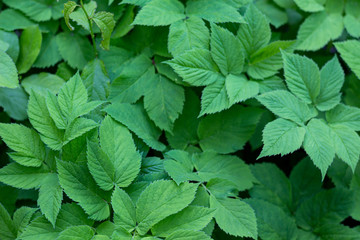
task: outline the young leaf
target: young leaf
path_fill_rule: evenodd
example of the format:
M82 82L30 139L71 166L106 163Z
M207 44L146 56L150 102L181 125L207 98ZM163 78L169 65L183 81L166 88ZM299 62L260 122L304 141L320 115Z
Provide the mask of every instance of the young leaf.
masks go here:
M34 214L38 209L24 206L19 208L15 211L15 212L13 216L13 221L15 225L17 232L17 236L19 236L24 230L30 222L31 221Z
M17 70L15 65L12 59L6 53L1 50L0 51L0 63L2 67L1 66L0 73L0 87L15 88L19 87L19 84Z
M175 71L177 73L183 78L185 82L195 86L203 86L208 85L212 83L220 81L222 77L220 73L218 72L218 68L212 58L210 51L203 49L199 48L195 48L175 57L175 58L167 62Z
M91 119L81 118L77 118L69 124L65 131L63 142L63 145L67 144L67 143L76 138L88 132L98 126L98 124L92 120Z
M14 223L11 218L9 214L2 204L0 202L0 223L2 227L0 229L0 235L1 239L8 240L16 239L17 235L16 227L15 227Z
M320 72L318 67L314 61L306 57L295 54L290 54L282 51L283 56L285 77L287 85L291 92L302 100L307 104L314 103L316 98L320 92Z
M259 93L259 86L258 82L250 81L243 75L238 76L230 74L226 77L225 81L225 85L227 94L229 98L230 104L231 105L235 104L235 103L244 101L255 96Z
M257 238L257 226L255 213L253 209L249 205L242 201L238 199L227 198L223 199L218 199L213 196L210 196L210 208L216 208L215 218L216 222L222 230L229 234L236 236L245 237L251 237L255 239Z
M64 190L67 195L79 204L92 219L97 220L103 220L109 217L110 213L109 206L104 198L107 198L107 194L105 192L98 188L87 169L86 165L81 165L70 162L57 161L57 165L60 183Z
M116 187L113 193L111 202L115 215L114 220L115 224L120 226L129 232L134 230L136 226L136 212L134 203L132 201L127 193L123 190L117 187Z
M272 155L281 154L281 156L291 153L295 151L301 147L304 139L305 133L306 132L304 127L300 127L295 123L281 118L275 120L271 122L266 125L263 131L263 139L264 145L263 149L258 158Z
M165 25L169 25L186 17L184 13L184 6L180 1L176 0L153 0L145 5L140 11L136 17L133 23L134 25L161 26ZM154 14L155 11L158 14Z
M19 74L22 74L27 72L35 61L37 57L40 52L42 41L42 35L40 30L39 27L34 25L35 26L30 26L25 29L24 30L21 35L20 40L20 53L19 58L16 64Z
M240 42L231 32L226 29L220 27L215 24L211 24L211 28L212 32L211 37L211 53L212 57L219 67L221 71L225 76L228 74L240 74L243 70L244 60L245 62L242 46Z
M306 132L304 142L304 149L310 157L316 166L320 169L322 174L322 178L324 178L328 168L331 164L335 156L335 151L330 129L324 122L318 119L313 119L306 125Z
M64 4L64 9L63 11L64 15L64 19L66 24L70 30L74 30L74 27L71 25L69 20L70 16L70 15L75 9L78 5L77 6L76 2L72 1L69 1Z
M329 111L326 112L326 118L327 122L331 125L343 125L348 127L356 131L360 131L360 109L356 107L348 106L343 104L339 104L334 108Z
M97 25L100 29L102 35L102 39L103 39L100 45L103 49L108 50L109 50L110 44L110 40L112 32L115 26L114 16L112 13L106 12L97 12L92 19Z
M9 154L12 159L18 163L24 166L35 167L39 167L45 159L45 147L40 138L38 134L33 130L26 127L22 125L14 124L8 124L0 123L0 135L1 137L8 147L15 151L15 152Z
M93 18L97 7L97 2L93 1L89 1L88 3L84 4L84 8L79 8L75 11L70 14L70 18L86 29L88 31L90 31L90 27L88 17L91 18ZM86 10L87 16L85 13Z
M195 48L209 49L209 31L204 22L201 18L195 17L191 17L182 21L178 21L172 24L171 24L169 33L168 44L168 49L170 53L174 56L180 55L186 51Z
M46 105L48 109L50 115L55 124L58 129L66 129L67 123L66 119L65 118L62 113L59 105L57 96L49 91L47 91L46 101Z
M360 72L359 57L358 59L360 48L360 41L354 40L347 40L349 41L335 43L336 49L340 52L341 56L350 68L355 74L360 80Z
M149 185L141 194L137 202L136 206L137 230L140 234L144 234L154 225L168 216L178 212L188 206L195 196L196 190L198 186L197 184L188 183L184 183L178 186L174 183L175 182L162 180L163 181L157 181Z

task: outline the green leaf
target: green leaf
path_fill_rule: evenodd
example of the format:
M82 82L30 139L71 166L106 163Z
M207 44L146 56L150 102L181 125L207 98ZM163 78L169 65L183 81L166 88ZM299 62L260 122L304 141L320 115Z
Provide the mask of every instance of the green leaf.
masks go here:
M223 110L227 109L231 106L227 95L225 83L225 79L226 78L222 77L210 85L206 86L203 91L202 93L201 102L201 111L199 115L199 117L203 116L205 114L210 114L222 111Z
M73 68L82 69L88 62L94 58L94 53L91 44L87 38L75 33L66 32L62 32L56 36L56 40L59 50L60 54L65 61Z
M178 213L170 216L161 221L153 227L151 230L154 235L162 237L167 237L173 233L177 231L184 230L189 230L198 231L203 229L210 222L214 215L215 211L211 209L199 206L189 206Z
M24 29L30 26L35 25L35 23L30 20L21 13L20 12L13 9L7 8L9 9L2 10L0 14L0 28L5 30L8 31L12 31L16 29Z
M1 239L8 240L16 239L17 235L16 228L14 223L11 218L9 214L2 204L0 202L0 223L2 227L0 229L0 235Z
M217 64L224 75L231 74L239 74L243 71L244 61L245 61L242 46L239 40L228 30L218 26L215 24L211 24L211 28L212 32L211 37L211 54L213 59Z
M323 5L323 3L326 1L320 0L294 0L294 1L301 10L308 12L317 12L321 11L325 9Z
M270 23L272 25L277 28L278 28L285 24L290 20L292 20L292 18L289 19L288 16L287 12L277 6L272 2L270 2L267 0L259 0L255 2L255 6L264 14Z
M59 240L92 240L95 234L95 230L89 226L83 225L85 226L72 226L62 231L56 239Z
M64 4L64 9L63 11L64 15L64 19L66 24L70 30L74 30L74 27L71 25L69 20L70 16L70 15L75 9L78 5L77 6L76 2L72 1L69 1Z
M61 87L64 85L65 81L61 78L56 75L44 72L37 74L33 74L23 79L22 78L21 84L25 91L29 94L31 94L31 89L38 92L39 93L43 93L41 94L46 95L46 92L49 91L54 94L57 94Z
M297 227L295 222L293 218L289 217L283 210L275 205L269 203L265 201L257 199L247 199L246 202L255 210L257 219L258 227L258 234L261 239L284 239L293 240L297 239ZM266 209L266 211L263 210Z
M133 23L135 13L134 12L134 6L128 6L118 22L113 32L112 37L114 39L120 38L124 36L131 31L134 27L132 24L132 21Z
M20 53L19 58L16 64L19 74L22 74L27 72L31 67L33 63L34 63L40 52L42 41L42 35L40 30L39 27L34 25L35 26L30 26L24 29L24 30L21 35L20 40Z
M246 11L245 16L245 20L247 24L242 24L239 28L237 35L238 38L242 44L245 50L246 54L246 58L249 58L252 54L256 52L260 49L264 47L269 43L271 36L271 32L269 24L264 15L253 5L249 5Z
M283 63L282 58L280 51L283 50L291 51L292 50L291 46L296 42L294 41L276 41L271 43L265 47L260 49L254 53L250 56L250 60L247 72L253 78L257 79L261 79L269 77L274 75L283 67Z
M216 222L222 230L229 234L236 236L245 237L251 237L257 240L257 226L255 213L253 209L249 205L242 201L238 199L227 198L223 199L217 199L213 196L210 196L210 208L216 208L215 218Z
M13 219L17 232L17 236L19 236L24 230L30 222L31 221L34 214L38 209L24 206L19 208L14 212Z
M144 6L152 0L124 0L120 3L123 4L131 4L143 7Z
M151 87L145 94L144 101L144 106L150 118L154 121L155 125L164 130L171 132L173 128L173 124L183 110L183 106L185 99L185 95L184 90L181 86L177 85L165 77L158 74L153 76L155 77L149 80L152 82Z
M50 171L45 167L43 166L39 168L31 167L25 167L16 163L11 163L6 166L0 169L0 181L6 184L16 188L27 189L38 188L46 177Z
M263 149L258 158L279 154L282 156L293 152L299 149L302 145L304 138L306 132L304 127L299 127L296 123L283 119L279 118L271 122L266 125L263 131L263 139L264 145Z
M251 137L255 130L257 123L260 119L262 113L261 109L248 107L247 108L236 105L230 109L213 115L210 115L202 119L198 128L198 134L200 141L200 145L203 150L212 150L221 153L231 153L240 150Z
M67 143L76 138L81 136L86 133L98 126L98 124L92 120L91 119L81 118L76 118L75 120L71 122L72 123L68 125L65 131L63 142L63 145L67 144Z
M12 159L18 163L24 166L35 167L39 167L45 159L45 147L40 138L38 134L33 130L22 125L16 124L8 124L0 123L0 135L1 137L8 147L15 151L15 152L9 154Z
M184 7L182 3L177 0L153 0L146 4L140 11L136 17L133 23L134 25L138 25L157 26L169 25L186 17L184 13Z
M287 85L291 92L302 100L307 104L314 103L316 98L320 92L320 72L318 67L314 61L306 57L295 54L290 54L283 52L284 67L285 77Z
M90 100L106 100L108 95L110 80L107 74L103 61L99 60L100 59L95 59L87 64L84 68L82 72L81 77L83 80L83 84L85 85Z
M313 119L306 125L306 132L304 142L304 149L309 156L317 167L321 170L322 176L324 178L328 168L331 164L335 156L335 151L332 137L330 128L322 121L318 119Z
M336 49L340 52L341 56L350 68L355 74L360 80L360 73L359 60L357 56L359 55L360 48L360 41L354 40L347 40L349 41L335 43Z
M98 188L95 182L88 171L86 165L81 165L69 162L57 161L57 165L60 183L63 188L65 192L70 198L79 203L79 204L85 211L89 215L91 219L98 220L103 220L109 217L110 213L109 205L106 200L108 194Z
M264 93L273 91L278 90L287 90L286 86L285 85L284 80L277 76L275 76L259 81L256 82L259 84L259 89L260 93Z
M64 132L63 130L59 130L50 116L49 110L47 108L46 104L45 97L38 93L32 90L29 100L28 109L28 113L29 119L32 125L40 134L41 140L51 148L55 150L61 149Z
M0 30L0 40L4 42L3 45L8 45L7 50L3 50L10 56L14 62L16 62L19 54L19 40L17 35L13 32L8 32Z
M63 192L62 187L61 187L59 182L58 175L54 173L51 173L45 178L41 184L39 191L39 193L38 204L41 210L41 211L50 222L55 228L55 223L59 212L61 207L61 203L63 198Z
M213 179L219 178L227 180L233 183L239 191L243 191L252 187L252 183L254 179L251 173L250 169L242 160L235 156L227 155L221 155L214 152L209 151L198 155L195 155L193 159L193 163L198 175L203 182L207 182Z
M360 138L358 134L353 130L347 126L337 125L333 126L331 126L333 139L334 139L335 152L339 158L340 158L351 167L352 170L355 171L356 166L359 160L360 152Z
M280 117L293 121L299 124L303 124L310 119L316 116L317 114L315 110L311 109L302 101L289 92L284 90L275 90L277 91L268 92L257 97L257 100L272 112Z
M243 18L237 10L237 9L221 1L213 0L191 0L187 2L186 13L188 15L193 15L204 19L210 22L220 23L229 22L243 23L245 22Z
M123 103L125 104L112 104L103 110L116 120L122 123L132 131L148 145L156 150L162 151L165 150L165 145L157 140L160 136L161 133L151 121L148 117L146 113L141 104L129 104Z
M61 60L62 60L62 58L59 52L58 47L56 40L56 36L53 36L55 35L48 33L50 34L44 34L43 37L40 51L38 56L36 60L33 65L33 67L42 68L46 68L52 66L53 66Z
M331 40L337 39L341 34L343 30L343 22L341 14L329 14L324 11L321 12L313 14L306 18L306 19L302 24L299 29L297 37L297 49L300 50L314 51L319 49L325 45Z
M15 65L12 59L4 52L0 50L0 63L2 67L1 66L0 73L0 86L2 87L13 88L17 88L19 85L17 70Z
M117 187L116 187L113 193L111 203L115 214L114 221L116 225L120 226L130 232L134 230L136 226L136 212L134 203L132 201L127 193L123 190Z
M198 48L187 51L182 54L177 56L173 59L167 62L175 71L178 74L183 78L185 82L195 86L203 86L208 85L215 82L219 82L222 77L218 71L218 67L212 59L211 52L205 49Z
M50 92L47 92L46 101L46 105L48 109L50 115L55 124L58 129L66 129L67 123L67 122L61 111L58 101L57 96L54 94Z
M90 32L90 27L88 18L90 18L90 19L94 17L95 11L97 7L97 2L93 1L89 1L88 3L84 4L84 8L79 8L75 11L70 14L70 18L76 22L78 24L82 26L88 31ZM86 10L87 16L85 13Z
M356 131L360 131L360 109L356 107L347 106L343 104L339 104L334 108L327 112L326 113L326 119L329 124L334 125L343 125L348 127Z
M27 118L27 114L28 96L25 92L22 87L19 87L14 89L6 88L0 88L0 105L9 116L14 119L17 120L21 121L26 119Z
M344 73L342 68L336 56L334 58L325 64L321 70L320 75L320 79L321 79L320 83L321 87L320 88L320 92L316 100L316 107L321 111L326 111L331 109L335 106L340 102L341 96L340 91L344 82Z
M192 50L190 49L197 48L208 49L209 45L209 31L204 22L201 18L195 17L190 17L182 21L178 21L172 24L171 24L169 33L168 44L168 49L170 53L174 56L179 55L187 50Z
M139 173L141 162L141 156L137 151L131 134L127 128L115 121L108 115L103 121L100 130L100 138L101 148L109 158L115 169L113 178L113 182L120 187L125 187L129 186Z
M160 180L162 181L157 181L149 185L141 194L137 202L136 206L137 230L141 235L145 234L151 227L168 216L178 212L188 206L194 198L198 184L184 183L179 186L177 186L174 182L170 181Z
M241 102L246 100L255 96L259 93L259 86L258 82L250 81L243 75L238 76L230 74L226 77L225 81L225 85L228 98L229 96L230 105L232 105L238 102Z
M184 230L180 230L175 232L174 232L167 237L166 240L211 240L211 238L205 233L200 231Z
M102 41L100 45L103 49L108 50L109 50L110 45L110 41L111 35L115 26L114 15L114 14L107 12L97 12L92 19L96 23L100 30L102 35Z

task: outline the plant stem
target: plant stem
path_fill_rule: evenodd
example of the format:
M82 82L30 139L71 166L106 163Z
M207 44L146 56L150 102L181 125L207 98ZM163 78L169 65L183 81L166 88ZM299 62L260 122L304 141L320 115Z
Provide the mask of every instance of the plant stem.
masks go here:
M95 37L94 39L94 34L92 26L92 22L86 11L84 7L83 0L80 0L81 7L83 10L86 17L88 21L90 32L91 37L92 41L93 49L95 56L96 59L98 55L98 53L96 48Z

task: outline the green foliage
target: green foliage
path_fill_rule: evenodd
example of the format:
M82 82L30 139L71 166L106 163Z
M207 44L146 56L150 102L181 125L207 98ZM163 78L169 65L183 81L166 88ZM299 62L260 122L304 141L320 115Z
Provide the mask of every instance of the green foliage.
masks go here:
M93 0L5 0L0 3L0 156L0 239L45 240L133 240L290 239L359 239L360 202L360 82L360 41L360 0Z

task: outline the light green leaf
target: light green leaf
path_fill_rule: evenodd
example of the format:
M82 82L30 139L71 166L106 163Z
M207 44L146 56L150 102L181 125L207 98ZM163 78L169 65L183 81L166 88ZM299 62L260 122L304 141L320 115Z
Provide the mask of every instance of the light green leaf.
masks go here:
M34 25L35 26L30 26L24 29L24 30L21 35L20 40L20 53L19 58L16 64L19 74L22 74L27 72L31 67L33 63L34 63L40 52L42 41L42 35L40 30L39 27Z
M24 206L19 208L14 212L13 219L17 232L18 237L24 230L32 219L33 215L38 209L36 208L32 208Z
M228 30L218 26L215 24L211 24L211 28L212 32L211 37L211 54L213 59L217 64L224 75L231 74L239 74L243 71L244 61L245 61L242 46L239 40Z
M326 113L326 119L329 124L334 125L343 125L348 127L356 131L360 131L360 109L356 107L348 106L347 106L343 104L339 104L334 108L327 112Z
M271 25L272 25L276 28L278 28L285 24L290 20L292 20L292 16L289 20L288 15L284 8L283 10L277 6L273 2L266 0L259 0L255 2L255 6L265 15Z
M209 31L204 22L201 18L195 17L190 17L182 21L178 21L172 24L171 23L168 41L168 49L170 53L174 56L179 55L187 50L191 49L196 48L208 49L209 45Z
M307 104L314 103L316 98L320 92L320 72L318 67L314 61L306 57L295 54L290 54L282 51L283 56L285 77L287 85L291 92L302 100Z
M134 230L136 226L136 212L134 203L132 201L127 193L123 190L117 187L116 187L113 193L111 203L115 214L114 219L114 223L119 226L130 232Z
M344 82L344 72L336 56L334 58L326 63L321 70L320 75L320 80L321 78L320 85L321 83L320 92L317 97L316 102L316 106L319 110L324 111L330 110L340 102L341 96L340 91Z
M241 102L246 100L255 96L259 93L259 86L258 82L250 81L243 75L238 76L230 74L226 77L225 81L225 85L228 98L229 96L230 105L232 105L238 102Z
M19 40L17 35L13 32L8 32L0 30L0 41L4 42L3 43L3 45L8 45L7 48L6 53L11 57L14 62L16 62L19 54Z
M56 37L52 34L48 33L50 34L44 34L43 37L40 52L34 64L33 63L33 67L42 68L46 68L54 65L59 62L62 58L59 52L58 47L56 40Z
M7 8L9 9L2 10L0 14L0 28L5 30L8 31L12 31L16 29L24 29L30 26L35 25L35 23L33 22L18 11L14 10L15 9Z
M322 178L324 178L328 168L331 164L335 156L335 150L333 140L330 129L322 120L317 119L313 119L306 125L306 132L304 142L304 149L316 166L320 169L322 174Z
M50 171L45 167L43 166L39 168L31 167L25 167L16 163L11 163L6 166L0 169L0 181L6 184L16 188L27 189L38 188L46 177Z
M215 218L216 222L222 230L229 234L236 236L245 237L251 237L257 240L257 226L255 213L253 209L249 205L242 201L238 199L227 198L223 199L217 199L213 196L210 196L210 207L217 209L215 214Z
M16 239L17 235L16 227L9 214L2 204L0 202L0 226L1 224L0 233L0 238L6 240L11 240Z
M223 110L227 109L231 106L227 95L225 83L225 79L226 78L222 77L210 85L205 87L202 93L201 102L201 113L200 111L199 117L204 115L205 114L210 114L222 111Z
M263 131L263 138L264 146L258 158L261 158L265 156L269 156L279 154L282 156L293 152L299 149L302 145L304 139L305 133L305 127L299 127L296 123L283 119L279 118L271 122L266 125Z
M144 106L149 116L159 128L170 132L172 131L174 122L182 111L185 99L185 95L184 90L181 86L177 85L165 77L158 74L151 79L151 88L147 89L144 99Z
M19 87L19 83L17 71L16 67L12 59L4 52L0 50L0 67L1 65L0 72L0 87L15 88Z
M245 20L247 24L242 24L239 28L237 35L238 38L242 44L245 50L246 54L246 58L248 58L254 53L260 49L264 47L269 43L271 36L271 32L269 24L264 15L253 5L249 5L245 14Z
M157 181L149 185L141 194L137 202L136 206L137 230L140 234L144 234L154 225L168 216L178 212L188 206L194 198L198 185L190 183L183 183L178 187L173 181L169 181L161 180L162 181Z
M70 13L70 19L74 20L77 24L82 26L83 27L88 31L90 31L90 27L88 19L89 18L87 17L92 18L94 17L95 11L97 7L97 2L93 1L89 1L88 3L84 4L84 9L80 7L74 11ZM88 16L88 17L86 15L84 11L85 10ZM70 30L73 30L73 28L70 28ZM72 10L71 8L68 10Z
M92 240L95 234L95 230L89 226L83 225L85 226L72 226L62 231L56 239L59 240Z
M275 90L277 91L268 92L257 97L257 100L272 112L280 117L293 121L299 124L303 124L308 120L316 116L317 114L316 110L310 108L302 101L289 92L284 90Z
M259 121L263 110L249 107L247 108L236 105L230 109L213 115L210 115L202 119L198 128L198 134L200 141L200 145L203 150L212 150L221 153L231 153L242 149L244 145L250 138L254 132L258 121Z
M215 62L212 59L211 52L205 49L197 48L185 52L185 53L177 56L173 59L167 62L175 71L177 73L183 78L185 82L195 86L203 86L208 85L215 82L219 82L222 77Z
M87 38L75 33L67 32L62 32L56 36L56 40L59 50L60 54L65 61L73 68L78 69L82 69L88 62L94 58L94 53L91 44Z
M143 7L144 6L152 0L124 0L120 3L123 4L131 4Z
M186 17L184 13L184 7L182 3L177 0L153 0L147 4L140 10L133 23L135 25L160 26L165 25L169 25Z
M205 233L201 231L184 230L181 230L174 232L167 237L166 240L210 240L213 238L211 238Z
M82 72L81 77L83 80L83 84L85 85L90 100L106 100L108 95L110 80L107 74L103 61L99 60L100 59L95 59L87 64L84 68Z
M294 1L301 10L308 12L317 12L321 11L325 9L323 5L325 1L323 0L294 0Z
M89 215L91 219L98 220L103 220L109 217L110 213L109 205L107 203L108 194L97 187L95 182L87 169L86 165L81 165L70 162L57 161L57 165L60 183L63 188L65 192L70 198L79 203L79 204L85 211Z
M74 139L81 136L86 133L98 126L98 124L92 120L91 119L81 118L76 118L75 120L70 123L67 127L65 131L63 142L63 146L64 145Z
M151 121L148 117L146 113L141 104L122 104L111 104L103 110L108 113L112 117L123 124L136 134L140 138L149 146L157 150L161 151L165 150L165 145L157 140L160 136L161 133Z
M1 137L8 147L15 151L15 152L9 154L12 159L18 163L24 166L35 167L39 167L45 159L45 147L41 140L39 136L34 130L18 124L8 124L0 123L0 135Z
M21 84L26 92L31 95L31 89L38 92L39 93L43 93L41 94L46 95L46 92L49 91L54 94L57 94L60 89L64 84L65 82L63 79L56 75L45 72L44 72L37 74L33 74L25 78L21 81Z
M341 14L329 14L324 11L317 13L313 14L306 18L306 19L302 24L299 29L297 37L297 49L300 50L314 51L319 49L325 45L331 40L337 39L341 34L343 30L343 22Z
M152 228L151 230L154 235L162 237L167 237L173 233L180 230L189 230L198 231L203 229L210 222L214 215L215 211L211 209L199 206L189 206L178 213L170 216L161 221Z
M48 93L47 91L46 101L46 105L48 109L50 115L55 124L58 129L66 129L67 123L67 122L61 111L58 101L57 96L49 91Z
M272 76L272 77L258 81L257 82L259 85L259 89L260 93L264 93L273 91L278 90L287 90L284 80L277 76Z
M296 42L294 41L276 41L271 43L265 47L260 49L251 55L248 67L247 73L253 78L257 79L261 79L269 77L274 75L283 67L283 63L282 58L280 51L283 50L291 51L292 50L291 46Z
M100 29L102 36L102 41L100 45L103 49L108 50L109 50L110 45L110 41L111 35L115 26L114 15L111 13L102 11L95 14L93 18L92 17L93 20L97 25Z
M336 49L340 52L341 56L350 68L355 74L360 80L360 71L359 58L358 58L360 51L360 41L354 40L347 40L349 41L335 43Z
M360 138L358 134L353 130L347 126L337 125L333 126L331 126L333 139L334 139L335 152L339 158L340 158L351 167L352 170L355 171L356 166L359 160L360 152Z
M227 4L222 1L212 0L191 0L187 2L186 14L190 16L193 15L204 19L210 22L220 23L229 22L243 23L245 22L243 18L237 10L237 9Z
M137 151L131 134L127 128L115 121L108 115L103 121L100 130L100 141L102 150L106 153L114 167L115 170L113 178L113 182L120 187L128 187L138 174L140 169L141 161L141 155Z
M47 176L42 182L40 187L39 192L38 204L41 210L41 211L50 222L55 228L55 223L59 212L61 207L61 203L63 198L63 192L62 187L61 187L59 182L58 175L54 173L51 173L47 175Z
M64 19L66 24L70 30L74 30L74 27L71 25L69 20L70 16L70 15L75 9L78 5L77 6L76 2L72 1L69 1L64 4L64 9L63 11L64 15Z

